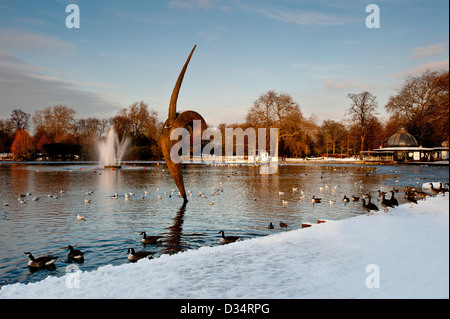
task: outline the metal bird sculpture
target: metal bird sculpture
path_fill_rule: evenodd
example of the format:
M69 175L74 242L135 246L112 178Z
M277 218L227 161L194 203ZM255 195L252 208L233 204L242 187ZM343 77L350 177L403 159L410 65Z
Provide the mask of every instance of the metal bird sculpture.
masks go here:
M194 46L183 67L179 75L171 96L169 107L168 117L163 126L160 141L161 149L168 168L177 186L179 191L185 202L187 202L187 197L186 195L181 167L181 163L174 161L171 157L171 148L179 141L170 139L172 131L177 128L185 128L189 127L193 129L193 120L199 120L201 124L201 135L206 128L206 122L200 114L194 111L190 110L179 113L177 111L177 100L181 85L188 65L196 46ZM191 134L191 146L193 137Z

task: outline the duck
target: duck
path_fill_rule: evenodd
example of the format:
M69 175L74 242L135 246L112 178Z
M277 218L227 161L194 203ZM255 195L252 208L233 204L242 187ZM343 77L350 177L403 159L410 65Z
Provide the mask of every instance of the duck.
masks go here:
M363 209L367 211L368 213L368 215L372 213L372 215L374 211L378 211L379 210L377 206L375 204L371 203L371 196L369 196L368 199L368 204L365 203L365 199L363 199Z
M360 197L355 197L357 196L352 195L352 201L355 202L360 200Z
M153 244L160 243L162 239L162 236L159 235L147 236L146 232L142 232L139 234L144 236L143 237L141 240L142 243L147 244Z
M224 231L222 230L218 233L222 235L220 242L221 244L225 244L235 242L240 240L241 238L237 236L225 236Z
M288 205L288 201L284 200L282 200L282 205Z
M77 219L78 221L81 220L87 221L86 220L84 216L79 216L81 215L77 214Z
M274 229L274 226L271 221L268 226L268 229Z
M68 258L71 259L81 260L84 259L84 253L82 251L78 250L74 250L73 246L69 245L65 248L69 249Z
M439 190L434 188L433 183L429 183L430 187L430 194L431 192L432 196L435 196L441 192Z
M85 199L85 203L91 203L91 200L87 199Z
M47 255L49 256L44 256L36 258L29 252L24 252L25 256L26 254L30 260L28 262L28 266L34 268L41 268L52 265L58 258L58 257Z
M349 198L345 197L347 196L345 194L343 200L346 204L347 203L350 201Z
M128 260L131 261L136 261L138 260L146 257L150 259L154 253L153 252L145 251L141 251L135 252L135 250L133 248L129 248L128 251Z
M390 200L385 198L385 194L382 194L382 199L381 204L384 208L384 212L387 213L389 208L394 208L394 207L391 201Z
M321 202L321 198L316 198L314 194L312 198L312 203L320 203Z
M285 223L280 221L279 225L281 226L279 227L285 227L289 226Z

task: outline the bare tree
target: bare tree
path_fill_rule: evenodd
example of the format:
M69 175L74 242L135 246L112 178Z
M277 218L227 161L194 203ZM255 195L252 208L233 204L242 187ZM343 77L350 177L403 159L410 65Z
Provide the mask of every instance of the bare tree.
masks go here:
M366 91L358 94L349 94L346 96L352 100L352 104L347 113L351 118L354 124L358 125L358 131L361 142L361 151L364 151L365 141L366 136L369 125L372 119L376 113L375 111L378 105L377 101L375 96L370 93Z
M390 97L388 102L385 107L388 112L400 119L402 119L409 132L415 136L421 144L432 146L431 144L444 141L448 138L449 130L449 71L428 71L416 76L410 76L406 78L401 88L398 90L396 95Z
M19 109L16 109L12 111L11 116L11 120L17 132L19 129L28 130L29 128L29 124L30 114L27 113Z

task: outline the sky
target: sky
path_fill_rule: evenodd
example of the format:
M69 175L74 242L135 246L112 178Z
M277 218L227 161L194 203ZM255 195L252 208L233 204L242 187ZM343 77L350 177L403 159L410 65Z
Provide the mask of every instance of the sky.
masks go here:
M319 123L327 118L338 121L348 119L346 113L351 104L347 94L368 91L377 97L379 117L384 121L388 116L383 108L390 96L395 95L407 76L416 75L428 69L438 70L449 69L449 2L445 0L375 0L367 1L345 0L289 0L277 1L205 0L142 1L126 0L121 1L53 0L38 1L26 0L0 0L0 119L8 119L15 108L33 114L35 110L62 104L76 109L76 118L98 117L107 119L136 101L143 101L158 112L160 122L166 120L171 92L181 69L193 47L197 45L184 78L178 101L178 110L194 110L202 114L208 124L245 122L246 113L258 97L269 90L290 94L299 105L305 117L315 116ZM371 2L379 7L379 28L367 28L365 19L373 13L365 11ZM73 13L65 9L71 3L79 7L79 28L67 28L66 18Z

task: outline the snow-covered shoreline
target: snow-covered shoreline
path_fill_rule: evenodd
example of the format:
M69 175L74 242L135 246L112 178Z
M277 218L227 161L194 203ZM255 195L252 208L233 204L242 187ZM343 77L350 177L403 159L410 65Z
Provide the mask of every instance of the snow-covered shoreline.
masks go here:
M62 277L49 277L39 282L27 284L15 284L3 286L0 291L0 298L142 298L225 299L329 298L449 298L449 196L440 195L420 202L412 208L408 205L402 205L386 214L381 212L368 216L364 215L344 220L315 224L308 228L293 230L225 245L191 250L174 255L163 255L157 259L140 261L118 266L105 266L90 272L73 271Z

